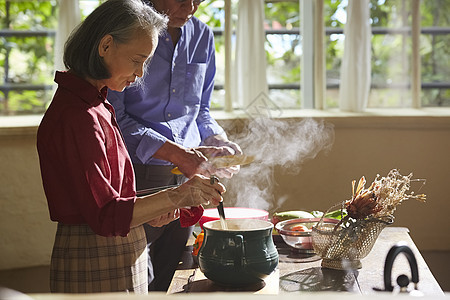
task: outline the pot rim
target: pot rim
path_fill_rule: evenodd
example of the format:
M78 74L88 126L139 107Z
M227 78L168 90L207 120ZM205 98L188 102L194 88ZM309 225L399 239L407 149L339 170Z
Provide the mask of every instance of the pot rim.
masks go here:
M256 228L248 228L250 229L242 228L235 229L231 228L227 229L219 228L213 228L211 227L213 223L219 223L222 221L218 220L213 220L203 223L203 227L206 229L214 231L235 232L244 232L258 231L272 229L274 228L274 224L269 221L258 219L226 219L226 220L228 224L245 223L256 223L265 224L265 226L263 226Z

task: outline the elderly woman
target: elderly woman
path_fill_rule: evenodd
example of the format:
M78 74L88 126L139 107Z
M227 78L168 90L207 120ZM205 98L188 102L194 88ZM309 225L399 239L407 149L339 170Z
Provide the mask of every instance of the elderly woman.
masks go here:
M147 262L146 239L142 224L149 222L153 226L162 226L180 217L180 210L193 209L209 203L216 205L222 200L221 193L226 192L222 184L216 183L211 184L209 179L200 175L193 177L183 185L147 196L136 197L133 167L115 119L114 110L107 100L107 88L120 91L143 75L144 65L157 47L159 33L166 27L167 19L139 0L108 0L91 13L72 34L66 43L64 61L68 71L56 73L55 78L58 88L38 130L37 143L43 183L51 219L58 223L51 261L51 292L76 293L130 291L137 293L147 293Z

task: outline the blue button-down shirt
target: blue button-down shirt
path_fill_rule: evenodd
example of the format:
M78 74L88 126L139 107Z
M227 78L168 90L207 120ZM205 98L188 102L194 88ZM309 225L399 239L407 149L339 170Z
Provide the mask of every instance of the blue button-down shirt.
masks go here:
M109 91L108 98L115 108L117 119L127 145L131 157L134 163L163 165L169 163L151 157L164 143L168 139L186 147L195 147L200 145L203 140L212 135L223 133L223 130L210 115L210 98L213 90L215 71L215 57L214 38L211 29L193 16L181 29L181 36L175 47L169 34L165 32L159 38L158 46L143 78L143 85L129 87L122 92Z

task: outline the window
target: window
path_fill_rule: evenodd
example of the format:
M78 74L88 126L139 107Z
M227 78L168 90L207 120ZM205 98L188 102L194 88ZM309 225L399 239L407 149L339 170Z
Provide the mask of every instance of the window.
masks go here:
M32 1L28 0L0 0L0 15L1 19L0 38L0 115L23 114L42 114L52 97L54 67L53 58L59 1L53 0ZM311 67L302 63L302 59L308 61L307 54L315 51L314 46L308 39L308 32L316 14L305 13L305 3L319 3L323 1L281 0L265 0L264 10L265 50L267 61L267 80L270 98L283 108L303 108L306 101L311 101L310 96L305 97L305 91L309 88L305 81L314 78ZM412 107L412 80L411 73L414 66L412 47L413 3L417 0L370 0L370 17L372 36L371 88L368 107ZM420 100L423 107L450 107L450 47L450 0L420 0ZM238 0L210 0L200 5L196 16L209 25L215 32L217 73L212 103L212 109L223 109L226 105L226 72L232 72L233 66ZM344 48L344 30L348 1L323 0L324 50L325 54L324 65L326 91L323 102L323 108L338 108L340 73ZM81 15L86 16L103 0L80 0ZM231 27L231 45L226 45L225 29ZM310 26L302 33L302 21ZM230 16L225 13L227 4L230 4ZM227 57L227 51L231 51L231 55ZM312 101L309 106L315 107ZM231 19L231 25L226 23Z
M0 15L1 19L0 42L0 115L37 114L42 114L45 110L53 95L54 59L55 38L58 19L58 0L42 0L38 1L24 0L0 0ZM102 1L96 0L80 0L79 3L82 17L88 14Z
M300 107L301 100L300 85L300 65L302 50L302 40L300 34L300 26L299 1L288 1L280 2L274 1L272 2L267 2L265 8L266 49L267 63L267 76L269 88L269 97L281 107L288 108L293 108Z
M51 99L51 84L53 72L53 57L52 53L54 44L55 30L57 22L56 13L56 6L54 1L10 1L0 0L1 25L0 36L0 61L1 65L0 72L1 79L0 84L0 110L1 114L42 113L45 108L45 104Z
M413 19L413 1L372 1L371 13L372 29L373 34L372 43L372 91L369 106L374 107L411 107L411 72L414 63L411 56L412 43L411 30ZM447 16L449 1L433 0L421 1L420 8L420 21L421 30L420 37L421 95L421 106L450 106L450 82L449 78L450 66L449 60L450 50L443 43L449 42L450 24L450 18Z
M411 98L412 40L411 36L412 18L412 1L400 0L385 1L381 0L370 0L370 20L372 28L372 76L371 89L368 107L376 108L385 107L412 107ZM265 0L265 18L267 69L270 98L282 107L289 108L300 108L302 104L301 81L301 59L306 47L312 46L304 43L300 27L302 15L298 0ZM450 18L447 10L450 10L450 0L434 0L430 1L421 1L420 10L421 28L420 43L421 65L421 106L450 106L450 83L449 79L450 65L450 49L446 46L450 38ZM323 15L325 30L326 97L324 107L329 108L338 108L340 78L340 70L344 48L344 25L346 21L346 12L348 1L325 0ZM218 65L217 88L223 96L224 61L223 55L224 1L212 0L210 5L202 6L197 15L215 30L218 50ZM215 107L223 108L223 97L216 97ZM236 7L239 1L233 1L232 20L237 18Z
M300 107L300 71L301 39L299 33L300 22L299 13L299 2L296 0L292 1L266 1L265 10L266 19L264 24L266 35L267 74L269 89L269 97L274 100L283 107L290 108ZM207 5L201 4L196 15L196 16L211 27L215 34L217 71L215 83L215 90L212 101L212 108L221 109L225 106L224 92L225 76L225 40L224 36L225 24L225 1L221 0L210 0ZM230 0L232 16L231 16L233 32L231 50L234 51L235 43L235 25L237 17L237 11L238 1L234 0Z
M421 1L421 24L422 28L421 41L421 53L422 59L421 70L423 99L422 106L450 106L450 50L448 46L450 43L450 1L434 0Z

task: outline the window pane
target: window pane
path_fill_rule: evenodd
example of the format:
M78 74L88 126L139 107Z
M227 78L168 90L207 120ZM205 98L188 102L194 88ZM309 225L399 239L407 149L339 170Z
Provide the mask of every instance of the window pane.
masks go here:
M2 21L1 27L0 44L1 53L0 58L1 65L0 98L0 114L35 113L42 113L45 109L45 105L51 98L49 91L53 82L53 55L55 27L57 23L56 10L56 1L0 1L0 13Z
M370 4L372 29L372 86L369 97L369 107L410 107L412 98L411 89L411 52L412 42L410 34L411 26L411 1L399 0L372 0ZM422 33L420 43L422 79L422 106L450 106L449 99L449 86L450 64L448 59L450 50L447 46L450 41L450 0L421 1ZM341 59L343 52L343 44L344 38L342 30L346 21L346 1L325 0L325 21L327 29L327 48L326 52L327 74L327 88L326 100L327 107L337 107Z
M208 25L214 32L216 56L216 64L215 87L211 100L211 109L221 109L224 107L225 95L224 87L225 81L225 46L224 33L223 35L225 21L224 0L211 0L200 4L195 16ZM233 15L236 15L235 11L236 7L236 1L232 1Z
M373 5L372 10L373 27L388 28L394 33L384 35L380 34L373 36L373 83L377 89L373 89L371 95L370 106L381 107L391 106L398 107L410 106L412 97L410 88L411 76L411 51L412 43L409 31L411 27L411 1L387 1L381 5ZM450 106L450 83L448 79L450 74L450 65L449 61L450 51L447 46L450 41L450 11L450 0L421 1L421 29L422 33L420 39L422 93L421 97L423 106Z
M55 27L57 22L56 13L56 0L52 1L33 1L19 0L13 1L0 0L0 15L2 19L2 29L27 30L38 30Z
M372 85L369 97L368 107L407 107L411 106L410 75L411 40L408 30L411 21L406 17L410 14L410 7L402 0L394 0L388 1L372 0L370 5L372 29ZM326 0L325 5L325 24L327 29L326 44L327 87L326 100L326 107L333 108L338 107L340 76L340 70L344 49L344 42L345 38L343 31L346 21L347 1Z
M0 73L1 77L0 86L0 114L4 115L17 114L35 114L44 112L53 95L52 91L54 72L54 49L55 35L58 19L58 1L30 1L24 0L10 1L0 0L1 31L0 38ZM96 8L103 0L80 0L79 4L83 18Z
M411 1L398 0L382 1L371 0L371 18L373 34L372 41L372 88L369 100L369 107L411 107L412 103L411 85L411 56L412 42L410 34L411 22Z
M324 4L324 19L326 30L325 44L326 50L325 54L326 66L326 80L327 88L325 98L325 106L328 108L338 108L340 73L340 67L343 54L344 44L344 36L342 33L346 19L346 1L325 0Z
M421 2L421 19L422 33L420 42L421 44L421 54L422 92L422 106L450 106L450 50L448 46L450 43L450 0L428 0Z
M269 90L269 98L280 108L300 108L300 101L301 97L299 89L278 89L274 88Z
M300 107L300 94L299 90L300 82L301 40L299 32L300 25L299 8L299 1L267 1L265 8L265 16L266 42L265 47L267 58L267 78L270 90L269 95L272 101L276 102L279 107L284 108L296 108Z

